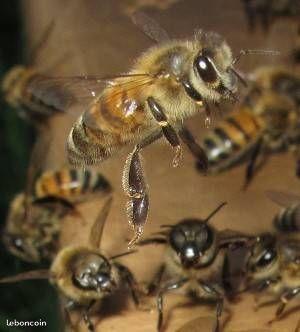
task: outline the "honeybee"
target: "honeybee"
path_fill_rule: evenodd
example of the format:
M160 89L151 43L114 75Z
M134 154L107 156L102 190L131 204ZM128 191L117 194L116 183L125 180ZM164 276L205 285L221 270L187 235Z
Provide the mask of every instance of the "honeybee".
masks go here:
M267 191L266 193L269 198L278 205L282 207L280 211L276 214L273 220L273 225L276 230L281 236L285 236L289 239L294 238L299 238L300 226L300 196L295 194L277 191L271 190L273 191Z
M256 293L257 308L276 302L280 302L275 314L275 318L268 322L271 323L281 318L287 304L299 294L300 290L300 247L298 241L281 241L280 237L270 233L267 233L259 235L256 242L251 249L251 253L247 262L247 280L248 288Z
M247 161L248 163L246 170L244 189L248 186L258 168L263 165L269 155L273 153L288 150L294 151L296 155L296 175L300 176L299 161L300 124L299 119L298 110L294 102L288 97L270 91L266 91L256 99L253 105L244 104L238 107L237 111L231 113L227 116L213 129L203 138L202 145L209 161L209 169L211 173L218 173L243 162Z
M228 250L246 245L251 239L251 237L232 231L218 231L207 223L226 203L221 203L206 219L199 219L193 218L185 219L174 225L162 225L161 227L166 229L147 239L139 241L139 245L158 244L162 244L166 246L165 258L163 263L149 287L149 294L157 290L157 308L159 315L158 317L157 330L161 332L163 325L163 298L166 293L175 290L181 290L184 295L193 295L193 299L197 299L216 302L216 315L213 331L219 331L219 319L222 313L225 296L224 291L225 284L223 278L226 274L227 256Z
M260 23L266 31L274 21L279 18L294 18L296 21L300 16L300 5L298 0L243 0L245 10L250 28L253 29L256 25L256 20L259 19Z
M263 94L266 90L268 91L270 90L276 93L284 95L288 97L293 100L298 107L300 104L300 71L296 69L291 69L287 67L283 66L263 66L257 68L251 75L252 84L249 92L245 100L250 104L252 99L255 102L257 95Z
M3 237L4 243L9 252L25 261L37 263L44 259L49 260L56 254L58 245L58 238L61 228L62 218L71 212L76 216L82 218L78 213L75 205L93 197L104 196L111 193L112 189L107 180L99 173L89 170L85 171L73 169L63 169L55 171L46 171L37 179L30 197L24 192L17 195L13 200L10 206Z
M300 59L300 26L299 22L300 18L300 5L299 0L243 0L244 6L250 29L252 30L256 27L257 19L266 32L272 24L278 19L287 18L290 20L294 20L297 26L297 33L295 46L293 50L292 55L295 61L299 63Z
M62 111L57 104L52 103L53 98L50 98L51 94L51 91L48 92L48 98L40 98L37 94L33 94L31 90L32 88L32 84L38 84L39 80L42 80L46 77L36 69L35 69L33 64L37 59L40 52L53 31L54 26L54 22L51 22L48 26L35 47L30 57L32 59L28 65L17 65L11 68L4 76L2 80L1 87L3 97L7 104L18 111L19 115L33 123L38 129L50 116L61 113Z
M58 289L62 296L66 298L67 303L65 308L68 313L71 307L78 307L82 309L84 322L85 322L89 331L94 331L94 325L91 320L90 316L90 312L103 298L111 296L124 286L128 286L131 292L134 302L138 303L137 291L137 286L134 278L130 271L123 265L114 260L118 258L134 252L127 252L108 257L104 256L99 248L105 222L108 216L112 200L111 198L105 202L90 231L89 245L83 246L78 245L68 246L61 249L55 257L51 265L50 270L40 270L27 272L11 277L0 279L0 283L8 283L31 279L43 278L48 279Z
M199 161L204 172L207 168L207 159L204 152L187 129L181 125L183 120L204 109L209 116L209 104L218 104L226 100L236 100L239 76L233 67L241 56L252 52L243 51L234 59L230 47L220 35L210 32L198 31L193 39L181 40L170 40L166 32L155 22L141 13L134 16L135 23L142 28L147 35L159 43L148 50L139 57L130 71L125 74L107 78L92 77L58 78L39 83L33 90L40 95L43 90L47 96L47 89L55 86L67 91L72 97L70 101L62 92L61 99L65 99L65 107L74 107L87 110L80 116L70 132L67 142L68 157L72 165L82 165L99 163L129 144L135 144L134 150L127 159L123 175L123 185L125 193L129 197L128 208L129 221L136 233L130 244L135 243L141 235L147 218L149 205L148 192L140 156L141 150L163 136L175 151L173 166L178 165L182 155L180 137ZM90 94L91 103L87 109L88 90ZM106 83L103 90L101 83ZM59 99L58 104L64 104Z

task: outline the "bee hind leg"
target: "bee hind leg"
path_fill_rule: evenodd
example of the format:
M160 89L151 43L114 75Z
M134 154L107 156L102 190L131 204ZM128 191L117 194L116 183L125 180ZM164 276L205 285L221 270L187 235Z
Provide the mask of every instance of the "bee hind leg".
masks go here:
M130 226L134 229L135 235L128 245L129 248L135 244L143 233L143 229L147 219L149 206L149 200L148 191L141 159L140 152L143 148L149 145L162 136L160 132L151 135L135 146L134 150L128 155L123 172L123 189L129 198L127 205L127 213Z
M175 129L172 127L168 121L168 119L163 110L163 109L153 97L148 97L147 102L148 105L153 116L158 123L162 130L163 135L170 144L174 150L175 151L175 155L172 163L173 167L178 167L179 163L182 158L182 150L178 136Z

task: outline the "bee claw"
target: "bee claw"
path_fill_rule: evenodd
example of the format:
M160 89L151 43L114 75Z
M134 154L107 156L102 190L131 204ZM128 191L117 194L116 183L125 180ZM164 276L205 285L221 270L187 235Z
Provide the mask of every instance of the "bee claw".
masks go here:
M129 241L128 246L128 250L132 249L136 244L142 235L143 233L143 227L140 226L136 228L134 226L134 231L135 233L133 238Z

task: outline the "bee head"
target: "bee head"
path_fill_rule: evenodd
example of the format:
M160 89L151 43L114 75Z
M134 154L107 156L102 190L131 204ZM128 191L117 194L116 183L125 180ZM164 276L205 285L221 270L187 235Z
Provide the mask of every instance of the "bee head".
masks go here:
M193 60L193 68L191 74L191 82L194 87L205 100L218 102L221 98L236 99L237 85L237 77L235 73L232 69L232 64L233 60L231 51L228 45L220 35L211 32L205 33L202 31L198 31L196 35L196 53Z
M75 256L72 266L73 273L72 277L74 285L79 288L83 290L91 290L100 293L110 294L116 286L116 284L112 277L112 267L108 260L103 256L99 254L94 253L82 254L84 255Z
M180 260L181 264L185 267L190 267L207 264L213 256L215 239L214 230L204 221L197 219L184 219L172 228L169 237L169 242L172 248L176 253Z
M252 248L247 264L247 270L249 275L249 279L262 279L270 277L277 271L278 263L278 254L276 246L276 239L271 234L267 233L259 236L256 241Z

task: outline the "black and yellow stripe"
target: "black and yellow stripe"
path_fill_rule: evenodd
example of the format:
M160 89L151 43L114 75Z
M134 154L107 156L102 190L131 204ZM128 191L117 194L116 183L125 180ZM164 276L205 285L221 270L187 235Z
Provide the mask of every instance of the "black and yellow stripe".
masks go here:
M57 197L71 201L75 201L84 195L111 191L111 187L109 183L103 175L92 170L72 169L65 168L55 171L46 171L36 181L34 189L34 198L41 199L48 197Z
M225 160L230 160L230 158L234 157L236 153L246 148L253 142L256 140L262 128L261 123L257 120L256 116L245 110L241 110L231 115L226 118L203 139L203 146L206 152L210 165L216 165Z
M276 229L281 232L284 233L296 232L300 231L300 205L298 204L282 209L275 217L273 223Z

